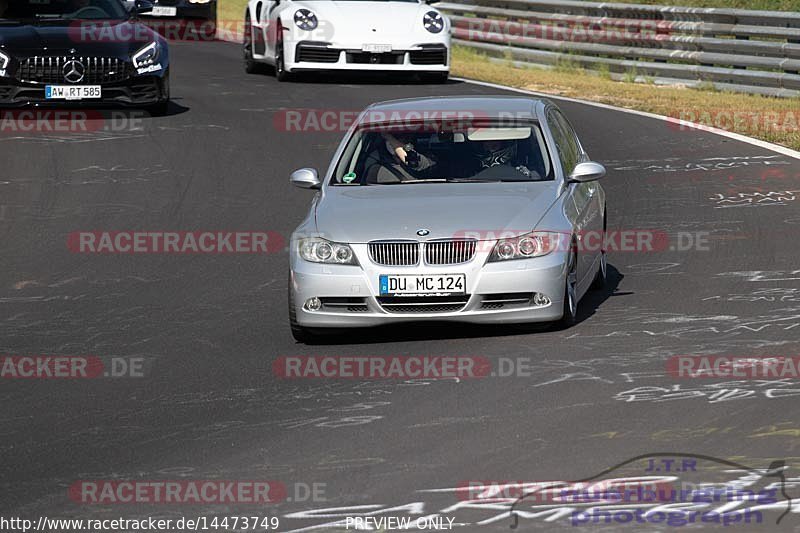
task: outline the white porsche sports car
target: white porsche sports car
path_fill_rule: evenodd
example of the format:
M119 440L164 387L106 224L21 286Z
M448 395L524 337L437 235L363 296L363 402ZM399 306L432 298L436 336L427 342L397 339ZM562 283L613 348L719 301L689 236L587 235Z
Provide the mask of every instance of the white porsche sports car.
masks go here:
M418 73L430 81L445 82L449 74L450 52L450 24L445 15L428 5L432 0L284 0L249 0L245 14L244 57L247 73L255 73L264 65L273 66L278 81L285 81L294 73L301 71L346 70L397 71Z

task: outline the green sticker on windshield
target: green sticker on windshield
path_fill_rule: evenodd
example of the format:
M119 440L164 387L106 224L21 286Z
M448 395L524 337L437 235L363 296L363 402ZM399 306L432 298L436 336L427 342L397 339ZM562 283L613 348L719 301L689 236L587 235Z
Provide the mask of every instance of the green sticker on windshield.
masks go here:
M357 176L354 172L349 172L342 177L342 181L347 184L351 183L355 180Z

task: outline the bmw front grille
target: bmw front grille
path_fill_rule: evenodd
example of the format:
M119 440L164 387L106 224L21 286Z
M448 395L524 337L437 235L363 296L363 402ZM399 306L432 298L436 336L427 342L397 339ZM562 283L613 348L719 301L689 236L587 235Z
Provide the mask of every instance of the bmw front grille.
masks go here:
M444 240L442 241L432 241L421 244L417 242L406 241L390 242L373 242L368 245L370 258L374 263L385 266L415 266L419 264L420 246L424 247L424 260L427 265L452 265L466 263L473 259L477 248L477 240Z
M425 243L425 260L427 264L434 265L444 265L459 264L469 262L474 257L477 244L475 240L449 240L445 241L434 241Z
M118 82L126 80L130 76L129 63L116 58L100 57L39 56L25 58L20 64L17 77L20 81L32 83L67 84L97 84ZM65 67L69 61L79 61L85 70L82 80L76 82L72 80L65 79Z
M416 266L419 262L419 242L375 242L369 243L369 254L372 261L377 264L388 266Z

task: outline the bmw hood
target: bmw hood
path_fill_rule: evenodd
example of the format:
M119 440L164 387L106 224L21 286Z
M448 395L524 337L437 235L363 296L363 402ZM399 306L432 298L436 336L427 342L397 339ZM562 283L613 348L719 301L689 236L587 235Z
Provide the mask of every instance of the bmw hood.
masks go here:
M431 184L383 185L373 186L330 186L316 206L315 214L318 234L333 241L349 243L365 243L373 240L396 239L410 239L427 240L469 236L481 239L490 239L504 231L520 234L532 231L556 199L556 182L543 182L529 183L509 182L505 183ZM421 237L416 234L419 229L427 229L430 233Z
M75 49L74 55L126 58L150 42L161 39L158 34L143 24L130 21L105 21L94 23L75 21L68 24L48 25L38 25L26 24L15 26L0 26L0 47L13 55L25 56L46 54L50 55L69 54Z
M414 33L424 36L434 36L423 27L423 18L425 13L434 9L428 5L414 2L392 1L348 1L333 0L329 1L297 2L297 8L307 9L315 13L320 23L320 30L328 41L344 40L359 36L372 42L378 43L391 42L380 39L402 38ZM294 16L295 9L288 16Z

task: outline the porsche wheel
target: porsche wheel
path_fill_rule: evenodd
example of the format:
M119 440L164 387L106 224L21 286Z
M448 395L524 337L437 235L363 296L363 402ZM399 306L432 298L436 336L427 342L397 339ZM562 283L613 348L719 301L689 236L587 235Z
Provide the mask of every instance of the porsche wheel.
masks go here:
M278 82L282 82L289 81L291 76L290 73L285 70L284 51L283 40L282 35L283 31L281 26L279 25L277 29L275 52L275 76Z

